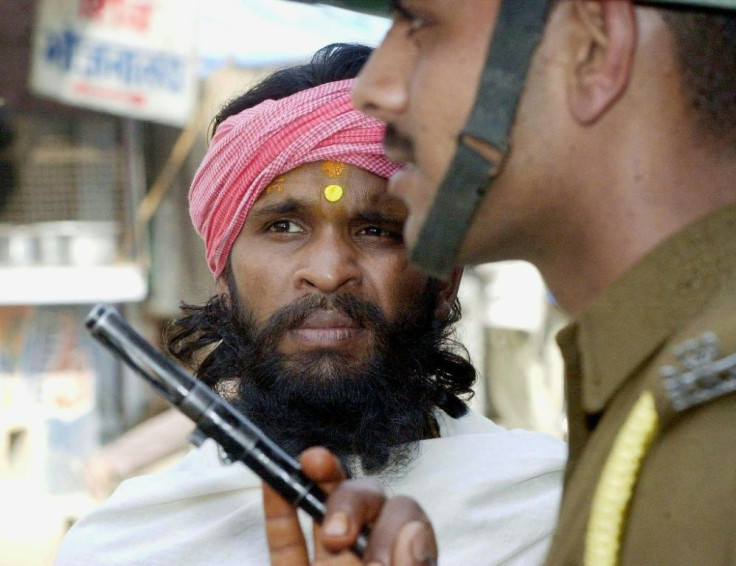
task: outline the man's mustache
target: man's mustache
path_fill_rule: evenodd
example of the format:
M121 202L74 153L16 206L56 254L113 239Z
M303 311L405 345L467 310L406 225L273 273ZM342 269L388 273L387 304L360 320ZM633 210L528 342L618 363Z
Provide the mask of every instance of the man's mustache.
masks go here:
M350 318L354 323L363 328L375 328L386 323L386 318L380 308L370 302L360 299L349 293L342 293L330 295L313 294L299 298L280 308L271 315L264 326L260 329L259 334L273 344L279 340L286 332L300 327L311 313L316 311L325 310L335 310Z
M414 160L414 145L412 140L408 137L400 133L394 124L387 124L384 136L383 144L385 151L391 155L399 156L402 162L410 162Z

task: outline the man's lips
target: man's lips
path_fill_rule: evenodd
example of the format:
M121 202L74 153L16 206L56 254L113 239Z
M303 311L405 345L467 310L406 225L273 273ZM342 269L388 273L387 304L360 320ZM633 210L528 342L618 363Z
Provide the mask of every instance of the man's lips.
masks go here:
M289 331L289 338L305 346L318 348L331 347L337 347L351 341L362 337L368 331L350 317L341 312L333 310L318 310L309 314L300 326Z
M386 156L389 160L393 162L401 165L405 165L409 164L413 162L413 156L406 152L399 149L393 149L384 145L384 151Z

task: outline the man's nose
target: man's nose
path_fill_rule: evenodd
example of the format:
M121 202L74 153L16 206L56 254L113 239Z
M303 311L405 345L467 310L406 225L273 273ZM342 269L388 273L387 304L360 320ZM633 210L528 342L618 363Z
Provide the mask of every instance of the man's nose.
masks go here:
M406 41L402 42L397 30L391 29L382 43L371 55L358 76L352 91L352 98L355 108L384 122L390 122L406 110L409 101L408 84L411 61L413 54L413 46Z
M345 287L358 286L362 283L362 272L359 260L358 252L348 236L339 233L335 230L329 230L314 237L311 242L300 251L303 255L302 260L294 275L296 288L315 290L325 293L333 293Z

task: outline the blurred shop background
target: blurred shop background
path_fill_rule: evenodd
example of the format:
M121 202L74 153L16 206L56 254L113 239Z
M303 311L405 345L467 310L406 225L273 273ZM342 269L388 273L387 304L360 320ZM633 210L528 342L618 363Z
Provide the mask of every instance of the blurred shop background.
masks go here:
M274 69L307 60L316 49L339 40L377 45L388 27L386 18L358 16L345 10L272 0L0 0L0 243L0 566L51 565L57 543L74 520L104 498L122 479L168 466L185 452L191 426L156 397L146 385L88 337L82 321L96 302L112 303L152 342L158 345L161 327L177 314L179 301L202 302L215 292L201 243L191 226L187 209L187 188L206 147L209 122L222 104ZM535 429L564 438L562 367L553 336L564 323L535 268L520 261L468 268L460 293L465 312L462 337L481 376L472 405L505 426Z

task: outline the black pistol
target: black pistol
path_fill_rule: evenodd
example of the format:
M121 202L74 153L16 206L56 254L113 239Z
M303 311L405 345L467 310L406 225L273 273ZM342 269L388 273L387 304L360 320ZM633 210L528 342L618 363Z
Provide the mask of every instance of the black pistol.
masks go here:
M326 495L322 489L305 476L299 463L268 438L252 422L204 384L185 371L172 360L157 350L134 330L113 307L99 303L92 309L84 322L93 337L103 344L148 382L156 391L195 423L198 429L195 436L211 438L221 446L230 462L241 461L293 505L304 510L319 523L324 520ZM359 535L352 549L358 556L362 556L367 546L367 537L365 531Z

